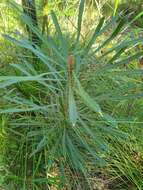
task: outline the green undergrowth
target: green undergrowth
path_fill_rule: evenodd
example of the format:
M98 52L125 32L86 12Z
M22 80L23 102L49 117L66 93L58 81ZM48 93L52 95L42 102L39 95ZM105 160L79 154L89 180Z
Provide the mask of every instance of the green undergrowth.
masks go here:
M139 68L137 63L139 58L143 53L142 49L136 50L143 42L143 38L138 35L137 31L133 30L133 34L129 32L130 24L138 18L136 17L130 22L126 22L125 18L119 16L115 16L107 19L101 18L93 30L89 31L88 38L85 39L81 38L85 1L81 0L79 5L79 9L76 30L72 33L63 31L55 12L51 11L50 16L52 23L50 35L42 35L40 30L34 27L29 18L21 13L21 9L17 4L15 7L22 22L28 25L33 32L37 35L40 41L40 47L27 40L25 35L18 34L11 35L3 34L4 41L15 47L12 59L7 60L8 64L0 72L0 93L1 97L0 102L1 125L0 136L0 165L2 165L0 182L3 188L14 190L18 189L25 190L34 190L57 189L62 190L69 189L81 189L85 190L97 188L108 190L109 189L132 189L142 190L142 143L141 139L142 127L142 75L143 71Z

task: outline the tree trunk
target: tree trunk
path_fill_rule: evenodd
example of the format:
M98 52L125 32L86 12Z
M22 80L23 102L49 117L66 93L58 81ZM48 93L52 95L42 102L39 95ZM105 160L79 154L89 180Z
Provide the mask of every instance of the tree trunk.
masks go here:
M35 0L22 0L22 5L24 14L26 15L30 18L33 25L34 27L35 25L38 29L38 22L36 8ZM30 29L28 25L26 26L29 37L29 39L33 44L38 45L40 44L40 41L37 35Z
M49 29L48 24L49 26L48 17L48 16L46 12L45 13L45 9L48 4L48 0L43 0L43 10L44 14L43 17L42 30L42 34L44 34L46 30L47 36L49 33Z

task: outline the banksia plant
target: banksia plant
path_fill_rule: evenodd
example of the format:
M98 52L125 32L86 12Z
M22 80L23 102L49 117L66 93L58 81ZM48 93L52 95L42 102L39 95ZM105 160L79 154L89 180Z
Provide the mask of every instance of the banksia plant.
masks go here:
M0 76L1 99L3 105L0 110L0 114L8 114L10 119L9 126L17 137L21 147L17 155L16 162L25 163L20 175L15 169L15 176L20 179L16 185L16 188L23 188L28 189L32 187L32 190L49 188L52 184L52 180L55 180L55 184L62 189L65 185L69 189L78 188L82 177L87 186L80 184L82 189L92 189L88 176L91 169L106 165L106 153L109 149L108 142L110 138L123 140L127 138L126 133L121 132L119 125L121 123L117 120L115 111L116 105L125 99L131 98L130 93L135 85L131 83L127 76L132 77L132 70L124 70L123 65L127 65L132 61L137 59L143 52L137 52L132 55L127 55L128 50L138 44L143 42L143 38L132 38L128 37L123 40L120 39L120 34L124 34L125 29L128 25L123 18L115 17L109 19L101 18L94 30L90 34L88 39L83 42L80 39L82 28L82 24L85 5L85 0L80 0L76 36L73 43L73 38L68 37L63 33L55 13L51 11L51 18L54 25L56 34L47 36L42 35L41 31L34 26L29 18L21 13L19 8L16 4L21 19L41 41L42 47L35 46L29 41L21 36L17 39L7 35L3 36L27 53L31 52L37 59L36 64L25 58L18 64L9 64L14 74L10 75ZM100 39L100 44L98 38L106 34L106 40ZM89 65L93 65L96 69L88 71ZM55 168L55 176L49 177ZM141 74L138 70L135 75ZM109 36L106 33L110 31Z

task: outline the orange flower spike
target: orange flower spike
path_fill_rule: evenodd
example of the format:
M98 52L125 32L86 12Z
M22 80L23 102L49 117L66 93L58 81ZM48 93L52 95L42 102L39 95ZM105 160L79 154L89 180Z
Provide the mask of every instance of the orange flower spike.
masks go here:
M69 55L68 58L68 71L70 76L71 76L74 69L75 61L75 59L73 55Z

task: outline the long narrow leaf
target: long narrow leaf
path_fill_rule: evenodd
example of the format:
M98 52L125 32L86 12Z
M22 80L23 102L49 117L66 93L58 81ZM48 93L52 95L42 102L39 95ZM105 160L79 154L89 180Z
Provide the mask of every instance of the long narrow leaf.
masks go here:
M95 53L96 53L101 50L104 46L110 43L120 32L125 23L124 19L122 19L116 28L112 33L110 37L101 44L94 52Z
M81 32L81 28L83 16L85 1L86 0L80 0L79 10L78 19L77 30L77 34L76 45L77 47L77 43L78 44Z
M78 88L76 90L77 94L81 97L84 102L89 108L102 116L102 111L98 103L89 96L87 92L85 92L85 91L81 85L78 79L75 77L76 83Z
M58 20L55 13L52 11L51 14L53 22L55 26L56 30L58 34L58 37L61 42L62 49L64 57L66 58L67 56L67 45L63 37L63 36L60 26L58 22Z
M71 87L69 87L69 114L70 122L71 122L74 127L75 125L78 117L76 105L74 97L73 92Z
M104 23L104 17L100 19L99 24L98 24L92 37L86 47L83 54L84 56L87 55L90 49L94 43L97 38L102 27Z
M113 14L115 17L119 4L119 0L115 0L115 1L114 14Z

